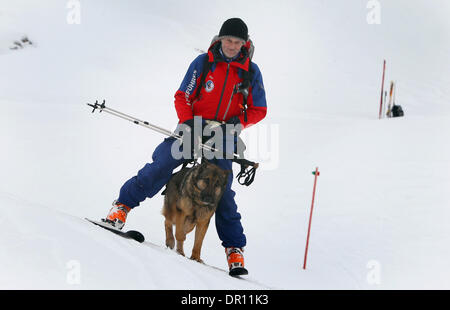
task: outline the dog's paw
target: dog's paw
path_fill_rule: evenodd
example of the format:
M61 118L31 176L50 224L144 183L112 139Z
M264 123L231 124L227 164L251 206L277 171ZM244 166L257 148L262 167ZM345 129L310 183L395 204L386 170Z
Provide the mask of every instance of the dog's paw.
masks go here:
M194 260L198 262L203 264L204 263L202 259L198 257L192 256L189 258L192 260Z
M177 253L183 256L185 256L184 251L179 249L177 249Z
M175 240L173 239L167 239L166 242L166 246L171 249L173 249L175 245Z

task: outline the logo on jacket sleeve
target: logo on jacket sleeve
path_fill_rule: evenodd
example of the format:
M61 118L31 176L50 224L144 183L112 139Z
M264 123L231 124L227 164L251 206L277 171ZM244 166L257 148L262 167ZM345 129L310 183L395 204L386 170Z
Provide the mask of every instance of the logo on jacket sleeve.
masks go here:
M214 88L214 84L212 80L208 80L205 84L205 89L207 93L208 91L208 93L212 91Z

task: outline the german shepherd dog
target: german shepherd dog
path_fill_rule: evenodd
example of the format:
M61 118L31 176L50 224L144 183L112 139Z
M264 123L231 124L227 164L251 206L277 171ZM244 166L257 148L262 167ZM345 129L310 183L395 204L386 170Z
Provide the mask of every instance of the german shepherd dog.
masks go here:
M191 259L201 262L200 253L204 237L208 228L210 220L216 209L226 187L230 171L224 170L206 160L202 160L202 164L189 168L184 168L172 176L166 186L164 202L162 213L165 217L166 246L173 250L176 238L176 249L178 253L184 256L183 244L186 238L186 235L196 227L194 245L192 251ZM173 227L175 224L175 240L173 233Z

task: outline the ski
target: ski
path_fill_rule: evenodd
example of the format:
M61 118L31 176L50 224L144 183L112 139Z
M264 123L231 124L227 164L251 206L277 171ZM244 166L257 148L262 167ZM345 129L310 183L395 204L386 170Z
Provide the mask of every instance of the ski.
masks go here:
M142 244L145 240L144 236L139 232L134 230L124 231L118 229L111 225L106 222L101 221L103 222L96 221L86 218L84 218L88 221L107 230L127 239L131 239L136 241Z
M210 265L203 263L202 263L204 266L218 270L219 270L226 273L232 277L239 279L246 280L248 280L245 278L240 276L248 275L248 271L246 268L242 267L236 267L229 271L226 270L221 268Z
M151 242L145 240L144 236L139 232L134 230L124 231L118 229L111 225L106 222L102 221L102 222L89 219L90 218L84 218L88 221L109 231L120 236L128 239L132 239L136 241L150 246L159 250L167 250L169 249ZM206 267L221 271L225 273L234 278L244 280L255 283L255 284L262 285L262 284L256 282L241 276L248 275L248 269L241 267L233 268L232 270L228 271L224 269L214 266L206 264L202 262L201 264Z
M244 277L242 276L247 276L248 274L248 270L242 267L243 268L235 268L231 271L202 262L200 264L208 268L216 270L224 273L227 274L232 277L241 280L246 281L262 286L269 288L264 284L255 281L250 278ZM167 247L159 245L149 241L145 241L144 244L153 248L160 251L172 251L175 253L177 252L173 250L171 250Z
M237 267L235 268L234 268L229 271L229 275L233 277L240 278L241 278L240 276L244 275L248 275L248 270L246 268L242 267Z

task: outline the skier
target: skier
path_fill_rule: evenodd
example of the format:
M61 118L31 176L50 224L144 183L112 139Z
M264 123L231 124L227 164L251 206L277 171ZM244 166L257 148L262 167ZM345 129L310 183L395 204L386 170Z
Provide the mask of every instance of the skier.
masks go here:
M230 132L226 131L227 125L236 125L245 128L257 123L266 116L266 104L265 93L261 73L257 65L251 61L254 48L248 34L248 29L244 21L238 18L230 18L223 23L218 36L215 36L207 52L197 57L191 64L175 96L175 107L179 120L178 126L185 125L192 130L183 131L183 138L191 131L192 139L185 141L193 141L194 135L194 117L202 117L202 125L212 120L224 130L223 136L228 139ZM173 170L183 163L184 159L175 159L171 151L175 138L169 137L156 147L152 156L153 163L148 163L121 187L118 199L113 203L113 207L105 220L121 230L124 225L129 212L147 198L151 198L161 190L171 177ZM220 201L215 214L216 229L224 247L230 270L236 268L244 269L243 249L246 244L246 240L241 223L241 217L237 210L237 206L234 199L235 193L231 188L234 175L230 172L227 187ZM232 161L225 158L214 160L217 165L223 169L232 171Z

